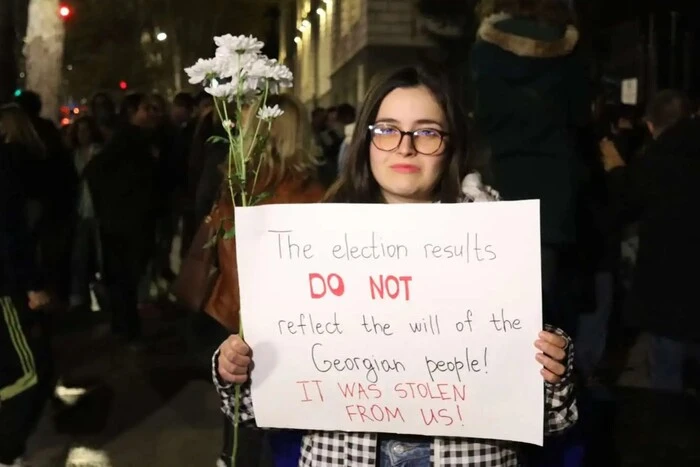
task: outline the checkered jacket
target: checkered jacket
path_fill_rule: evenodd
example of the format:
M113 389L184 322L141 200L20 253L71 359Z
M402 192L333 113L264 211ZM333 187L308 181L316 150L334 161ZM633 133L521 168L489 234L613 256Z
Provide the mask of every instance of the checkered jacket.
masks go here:
M299 467L373 467L377 466L378 450L378 438L376 433L357 433L310 431L303 438ZM522 444L508 441L435 437L431 447L431 462L433 466L450 467L516 467L518 463L518 455ZM546 326L546 330L567 338L567 370L561 382L555 385L544 382L545 400L544 426L546 435L561 433L576 423L578 416L572 374L574 355L573 345L569 337L561 330ZM465 202L499 201L499 193L481 183L481 177L477 172L464 179L462 187ZM222 410L231 421L234 417L234 387L223 383L218 376L217 370L218 350L213 356L213 380L222 400ZM255 421L249 384L242 387L242 401L240 413L241 421Z
M373 467L377 466L378 448L377 433L355 433L310 431L303 437L300 467ZM461 438L438 438L432 442L431 457L432 465L448 467L515 467L518 463L518 455L521 445L515 442ZM567 371L561 383L555 385L544 382L545 398L545 434L550 435L559 433L574 425L578 418L578 414L571 375L574 355L572 343L563 331L546 326L547 331L554 332L567 338ZM213 358L213 380L222 400L222 410L231 421L234 417L234 386L225 384L219 378L217 372L217 362L219 354L218 349ZM242 387L242 402L240 410L240 421L255 421L249 384Z

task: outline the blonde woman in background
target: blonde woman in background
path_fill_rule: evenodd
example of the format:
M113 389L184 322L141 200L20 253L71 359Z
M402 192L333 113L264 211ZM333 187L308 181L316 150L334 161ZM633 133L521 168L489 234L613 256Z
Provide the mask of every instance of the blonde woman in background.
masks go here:
M261 124L261 132L268 132L267 145L260 158L251 161L251 171L258 167L258 163L262 161L255 185L251 190L255 194L266 193L267 196L261 204L313 203L321 200L325 191L318 178L318 168L320 164L320 150L315 142L308 110L298 99L289 93L268 97L267 106L278 106L285 113L272 121L268 131L266 122ZM204 310L224 326L228 332L234 333L238 332L240 305L236 261L235 240L220 240L218 246L219 276ZM294 432L277 432L267 434L274 458L287 457L287 451L298 453L301 445L301 435ZM232 228L233 208L224 175L220 175L224 181L218 203L208 220L217 226L222 223L226 230ZM262 449L256 449L252 444L262 443L260 431L244 429L241 434L247 449L239 451L237 465L259 465L259 459L250 457L258 457ZM243 124L255 129L258 124L257 108L253 107L245 112ZM231 422L225 418L224 440L228 444L233 438ZM226 466L231 456L231 446L226 446L219 465Z

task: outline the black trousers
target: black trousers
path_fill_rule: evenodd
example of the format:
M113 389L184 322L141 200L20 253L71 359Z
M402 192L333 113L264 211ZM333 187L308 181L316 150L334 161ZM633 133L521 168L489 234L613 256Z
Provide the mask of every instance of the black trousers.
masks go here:
M141 335L141 324L138 312L138 290L140 281L147 269L149 251L152 244L153 231L145 228L142 235L117 235L106 233L102 234L102 244L104 264L106 276L105 280L108 290L108 304L112 317L112 331L128 340L138 339Z
M46 402L50 397L53 386L52 363L50 351L50 343L45 318L42 313L28 310L26 297L20 296L15 297L1 296L0 302L0 463L12 464L15 459L24 455L27 441L36 428Z

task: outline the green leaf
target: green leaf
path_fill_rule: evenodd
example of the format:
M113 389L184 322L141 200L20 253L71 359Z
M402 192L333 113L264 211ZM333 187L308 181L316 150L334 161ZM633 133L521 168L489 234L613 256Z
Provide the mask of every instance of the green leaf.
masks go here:
M251 201L251 205L256 205L272 196L272 192L263 192L261 193L256 195L252 197Z
M207 139L207 143L212 144L216 143L223 144L228 144L230 143L228 139L228 138L216 135L212 135Z

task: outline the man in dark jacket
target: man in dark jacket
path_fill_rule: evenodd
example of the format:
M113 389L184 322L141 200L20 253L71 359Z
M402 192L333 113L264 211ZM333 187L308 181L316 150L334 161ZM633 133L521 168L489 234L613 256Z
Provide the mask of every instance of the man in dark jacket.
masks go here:
M601 148L613 199L618 200L626 210L640 220L638 259L626 312L632 323L652 334L649 356L651 385L655 389L676 392L683 391L683 361L686 356L695 356L700 362L700 311L697 300L698 277L696 270L700 261L700 226L694 216L700 204L700 121L691 118L689 99L682 93L677 91L662 91L651 102L648 109L648 127L654 139L646 153L627 165L614 144L608 140L603 140Z
M45 402L51 391L50 359L48 341L40 321L41 316L36 310L48 303L48 296L43 292L34 261L34 249L31 243L25 215L26 202L18 173L12 159L5 151L4 145L0 144L0 395L0 465L14 465L24 454L27 440L36 427Z
M141 338L141 326L138 310L138 285L145 273L155 240L155 226L158 203L157 167L156 152L147 131L149 119L147 97L138 93L124 98L122 112L123 126L117 131L101 153L90 161L84 172L90 188L100 228L105 277L109 290L108 306L111 310L113 331L132 344Z

